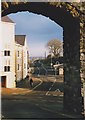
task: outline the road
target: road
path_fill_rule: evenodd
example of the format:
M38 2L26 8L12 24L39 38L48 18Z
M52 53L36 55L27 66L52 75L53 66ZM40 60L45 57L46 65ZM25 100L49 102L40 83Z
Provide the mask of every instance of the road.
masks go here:
M43 77L39 78L41 79L41 85L40 83L37 87L33 88L33 90L31 92L23 94L17 95L8 96L8 97L4 99L2 96L2 112L3 118L12 120L21 119L29 119L27 120L32 119L42 119L40 118L47 120L45 119L50 119L52 120L52 118L58 119L61 118L67 118L71 116L67 115L66 117L66 115L62 113L63 107L63 82L59 82L58 78L57 80L53 77Z

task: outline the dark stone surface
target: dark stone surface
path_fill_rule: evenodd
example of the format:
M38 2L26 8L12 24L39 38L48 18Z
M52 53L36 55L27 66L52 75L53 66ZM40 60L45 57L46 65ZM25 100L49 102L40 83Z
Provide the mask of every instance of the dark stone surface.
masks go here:
M2 3L2 14L3 16L11 13L15 13L19 11L29 11L37 14L41 14L53 20L57 23L63 27L64 31L64 62L65 60L64 67L64 85L65 83L64 90L64 108L67 109L71 112L73 112L72 111L76 113L81 114L81 109L82 105L81 104L81 82L84 83L85 83L85 12L84 7L85 9L85 2L81 3L60 3L22 3L18 4L14 3ZM81 78L81 74L82 73L83 74ZM83 58L82 56L83 53ZM81 73L79 72L81 71Z

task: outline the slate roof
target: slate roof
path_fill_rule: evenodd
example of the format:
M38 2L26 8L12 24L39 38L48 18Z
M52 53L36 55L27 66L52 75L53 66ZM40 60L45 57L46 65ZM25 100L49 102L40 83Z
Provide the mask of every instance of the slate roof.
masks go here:
M25 40L26 35L15 35L15 41L16 43L21 45L24 46Z
M8 16L5 16L1 18L1 21L5 22L14 23Z

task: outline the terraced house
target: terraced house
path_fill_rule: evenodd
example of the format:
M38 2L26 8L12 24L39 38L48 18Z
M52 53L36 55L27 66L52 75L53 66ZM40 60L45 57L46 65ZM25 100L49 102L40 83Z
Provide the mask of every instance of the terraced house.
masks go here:
M16 45L15 54L15 65L16 77L16 81L19 81L23 79L27 76L27 72L29 71L27 71L28 63L27 65L28 59L28 49L26 40L26 36L24 35L15 35L15 41Z
M19 80L24 79L27 75L27 69L28 53L28 49L26 41L26 36L24 35L19 36L15 36L15 23L7 16L3 17L2 18L2 23L1 21L2 29L1 34L2 36L0 41L2 44L2 46L0 48L0 69L1 85L2 87L13 88L17 87L16 86L16 81ZM19 38L21 39L18 39Z

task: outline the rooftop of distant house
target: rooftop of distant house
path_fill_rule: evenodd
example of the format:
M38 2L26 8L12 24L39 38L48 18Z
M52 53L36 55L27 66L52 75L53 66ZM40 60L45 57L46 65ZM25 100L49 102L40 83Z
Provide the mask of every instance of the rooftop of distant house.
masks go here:
M25 39L26 35L15 35L15 41L16 43L22 45L23 47L25 43Z
M1 18L1 21L5 22L14 23L8 16L5 16Z

